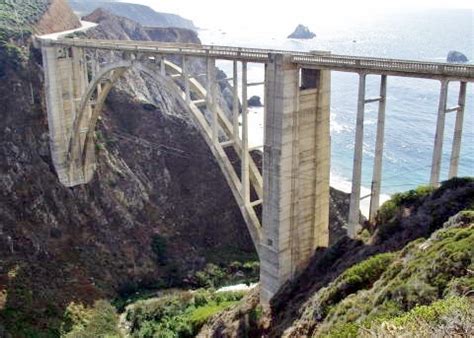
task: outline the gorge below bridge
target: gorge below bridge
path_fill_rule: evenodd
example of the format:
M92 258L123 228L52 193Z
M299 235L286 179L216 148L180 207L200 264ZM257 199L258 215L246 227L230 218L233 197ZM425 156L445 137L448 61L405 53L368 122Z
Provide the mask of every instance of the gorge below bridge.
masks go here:
M457 176L468 81L474 83L474 65L466 65L335 55L327 52L298 52L231 47L149 42L71 39L51 40L41 38L52 159L60 182L69 187L89 183L95 171L95 128L108 93L123 74L131 68L149 75L185 106L214 156L240 208L260 259L261 301L266 304L283 284L305 268L316 248L329 246L330 115L331 71L353 72L359 75L358 99L352 185L347 234L354 238L359 227L359 218L365 106L373 102L378 103L377 131L369 218L372 222L378 208L381 185L387 84L388 75L440 80L439 106L431 169L430 185L437 186L439 181L446 113L456 112L456 120L448 178ZM261 173L250 154L248 136L247 87L256 85L265 87L263 169ZM233 100L231 112L218 101L217 59L233 61L233 77L224 80L232 84ZM249 62L265 64L265 80L261 83L248 83L247 72ZM374 98L366 98L366 78L369 74L380 76L380 94ZM459 82L458 106L446 107L449 82ZM206 63L206 74L190 75L189 61L199 59ZM230 151L238 155L239 165L235 167L229 158ZM239 83L241 87L241 101L238 92Z

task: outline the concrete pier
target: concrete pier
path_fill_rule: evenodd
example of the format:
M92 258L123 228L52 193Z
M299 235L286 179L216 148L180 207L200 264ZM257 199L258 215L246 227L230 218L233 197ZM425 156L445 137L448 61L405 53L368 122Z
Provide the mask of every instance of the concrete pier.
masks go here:
M446 112L448 89L448 81L446 80L441 81L441 82L438 112L436 131L434 144L432 164L431 171L430 181L430 185L434 187L438 187L440 182L440 173L442 154L444 134L446 116Z
M243 200L245 204L250 204L250 190L249 171L249 167L248 126L248 117L247 94L247 63L243 61L242 66L242 114L241 112L242 120L242 129L241 142L242 146L241 161L241 173L242 195Z
M282 284L293 277L305 267L317 246L328 246L329 176L329 115L330 75L328 71L302 69L302 83L305 87L299 88L299 67L291 63L288 55L274 54L266 69L266 80L265 101L266 105L264 159L264 181L263 232L260 251L261 291L261 300L266 303L276 293Z
M356 128L354 151L352 185L350 203L348 227L348 236L354 238L360 226L359 222L361 182L362 165L363 147L364 125L365 99L366 81L366 74L362 72L359 76L358 99L357 109Z
M449 174L448 178L452 178L457 176L458 172L461 144L463 125L465 104L466 98L467 82L460 82L460 85L458 101L458 106L456 110L456 117L452 149L450 163Z
M374 223L376 213L379 207L380 199L382 176L382 169L384 141L385 122L385 118L387 83L387 76L382 74L381 78L379 104L378 109L377 128L376 137L375 152L371 190L371 194L369 214L369 221Z
M239 107L238 84L238 64L236 60L234 60L233 63L233 85L232 89L233 99L232 107L233 107L232 111L232 115L233 137L234 142L238 142L239 140Z

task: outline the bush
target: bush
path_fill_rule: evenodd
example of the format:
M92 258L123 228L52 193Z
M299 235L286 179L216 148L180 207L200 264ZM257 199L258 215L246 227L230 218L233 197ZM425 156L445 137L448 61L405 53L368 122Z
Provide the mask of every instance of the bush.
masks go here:
M183 292L145 301L138 302L127 311L127 320L131 323L132 335L142 337L194 337L200 329L207 321L211 317L239 301L245 294L241 292L230 292L218 293L207 290L199 290L193 293Z
M121 334L118 328L118 316L115 309L111 304L104 300L95 301L93 308L88 308L81 304L71 303L66 310L64 317L64 324L62 330L62 336L71 338L120 337Z
M410 311L402 315L387 321L385 321L371 329L371 334L374 336L386 337L387 336L415 336L422 337L449 336L468 337L474 335L474 306L468 298L456 297L449 298L440 300L428 305L417 306Z
M380 208L377 213L376 218L376 224L384 224L390 222L397 214L401 207L407 207L420 205L423 199L434 191L434 188L427 186L420 186L415 189L409 190L408 192L398 193L392 195L390 200L386 201Z
M201 287L214 288L220 286L226 276L226 272L218 266L214 264L207 264L203 270L196 272L195 277L199 286Z
M336 304L348 295L356 292L362 289L369 289L375 281L382 275L392 262L394 260L395 254L391 253L384 253L372 257L353 266L348 269L341 275L328 287L321 290L320 299L320 315L325 316L332 305Z

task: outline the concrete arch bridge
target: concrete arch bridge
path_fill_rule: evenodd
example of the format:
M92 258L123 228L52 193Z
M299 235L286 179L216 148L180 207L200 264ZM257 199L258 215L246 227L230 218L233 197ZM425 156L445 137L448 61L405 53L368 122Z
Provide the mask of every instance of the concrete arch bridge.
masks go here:
M149 42L69 39L57 40L42 39L41 44L45 77L50 143L54 165L61 183L68 187L88 183L95 172L95 128L107 95L121 76L131 68L147 74L157 81L186 107L218 163L240 208L260 258L261 266L261 300L267 303L283 283L305 268L315 248L328 246L330 147L330 86L332 70L359 73L359 89L352 187L348 234L353 237L357 231L360 199L364 114L366 104L378 102L378 116L375 159L372 184L370 217L373 218L378 207L382 174L382 163L387 83L387 76L398 76L435 79L441 82L436 137L434 141L432 168L430 181L433 186L439 182L445 118L447 112L456 112L456 125L449 176L457 176L467 84L474 81L474 66L336 55L324 52L312 53L186 44L173 44ZM251 156L248 139L247 87L261 84L265 89L264 155L263 174L259 171ZM233 73L230 80L233 90L233 107L231 116L227 116L217 99L216 59L233 61ZM247 79L248 63L265 64L265 81L261 83L249 83ZM371 99L365 97L366 77L370 74L380 75L380 96ZM188 61L192 58L202 58L206 65L205 85L200 77L190 75ZM448 82L459 82L459 97L457 107L446 107ZM233 148L240 161L240 170L236 171L228 156L227 148ZM110 61L100 63L98 55L110 52ZM262 219L257 218L256 207L262 207ZM238 90L239 84L242 92L240 109ZM181 60L180 65L170 61L177 57Z

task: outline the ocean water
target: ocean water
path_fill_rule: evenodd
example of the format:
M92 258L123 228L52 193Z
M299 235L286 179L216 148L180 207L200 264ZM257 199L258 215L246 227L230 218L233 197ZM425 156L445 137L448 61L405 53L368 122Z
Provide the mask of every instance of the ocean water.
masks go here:
M304 22L318 35L313 40L299 40L285 39L292 30L284 32L280 27L259 30L257 23L235 30L222 28L199 30L199 36L203 43L247 47L283 49L299 51L324 50L337 54L382 57L444 62L449 50L462 51L470 60L474 60L474 10L438 10L413 11L401 10L374 16L369 20L353 20L349 23L339 26L309 22ZM388 77L382 192L385 198L396 192L404 191L429 182L439 96L440 82L435 80ZM358 82L358 75L332 71L331 124L332 155L331 160L331 184L345 191L350 191L352 173ZM474 85L469 83L466 106L459 172L460 176L474 176ZM363 185L362 195L368 194L371 181L375 142L377 111L377 103L366 105L364 130ZM441 181L447 178L454 129L455 113L447 114L444 143ZM251 146L263 145L263 109L251 109L249 118ZM264 81L263 65L249 64L249 82ZM380 76L367 76L367 97L378 96ZM451 83L449 88L448 107L457 105L458 83ZM222 61L217 64L231 76L233 67L230 62ZM263 87L250 87L248 94L263 97ZM361 207L366 210L368 203L366 199Z

